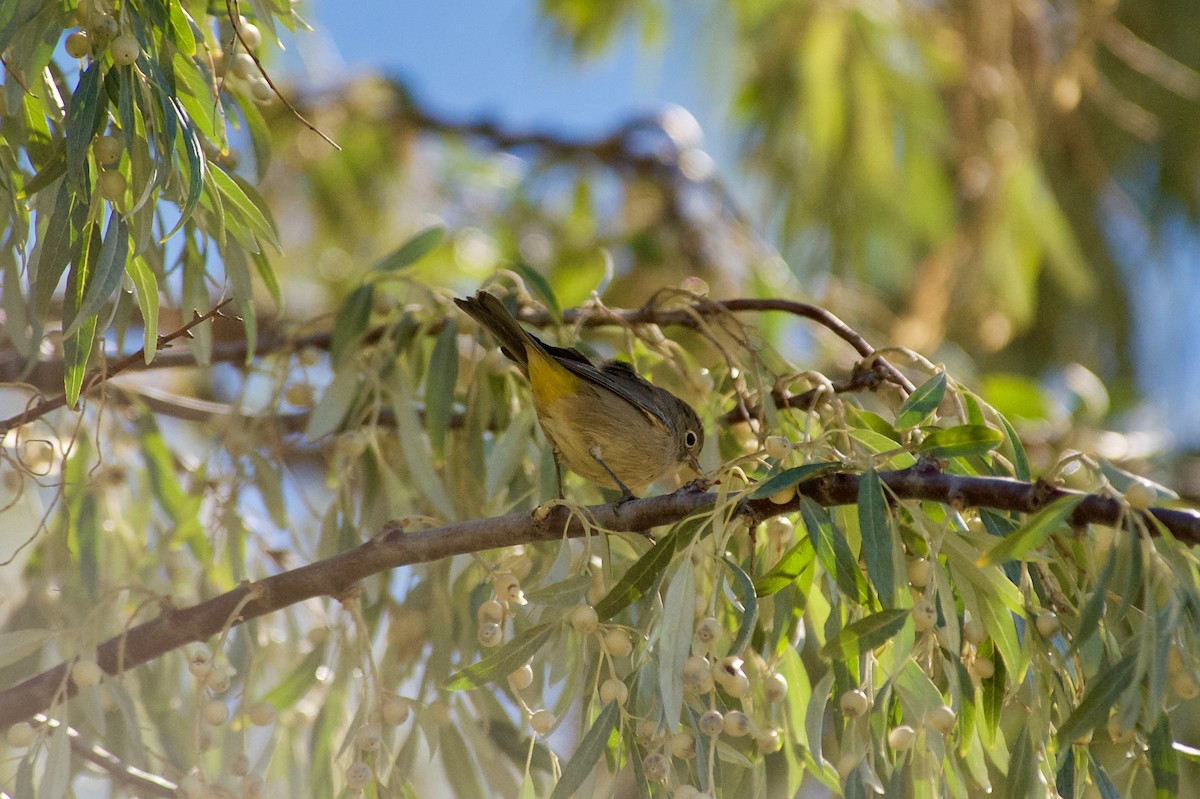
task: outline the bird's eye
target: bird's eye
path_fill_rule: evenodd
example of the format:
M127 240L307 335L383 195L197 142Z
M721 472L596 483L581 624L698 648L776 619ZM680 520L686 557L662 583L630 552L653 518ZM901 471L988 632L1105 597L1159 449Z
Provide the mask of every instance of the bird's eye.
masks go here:
M689 430L685 434L685 443L688 448L695 447L698 441L698 438L695 432Z

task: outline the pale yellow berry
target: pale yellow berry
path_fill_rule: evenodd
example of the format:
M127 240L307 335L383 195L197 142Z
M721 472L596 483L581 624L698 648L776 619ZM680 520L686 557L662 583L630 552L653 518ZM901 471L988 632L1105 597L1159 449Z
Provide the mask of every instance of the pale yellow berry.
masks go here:
M701 644L706 646L713 643L722 633L723 629L720 623L715 617L710 616L701 620L697 625L695 629L695 637Z
M933 602L929 599L924 597L917 600L914 604L912 611L914 626L917 632L921 633L930 631L936 627L937 619L937 609Z
M16 748L24 748L30 746L33 742L35 737L35 733L34 729L30 723L25 721L14 723L6 732L6 740L9 746Z
M505 613L502 603L493 599L482 602L477 611L477 620L479 624L490 623L499 624L503 622Z
M618 628L614 628L607 631L604 635L602 641L602 647L606 653L613 657L619 658L628 656L632 653L633 647L629 637L624 630Z
M255 726L263 727L268 726L274 723L276 719L276 709L270 702L264 701L259 701L250 705L247 711L247 715L251 723Z
M1106 727L1109 737L1114 743L1127 743L1133 740L1136 736L1136 731L1131 728L1124 728L1115 716L1108 720Z
M775 516L768 520L767 525L768 536L774 541L781 542L790 542L794 536L794 526L790 519L784 516Z
M681 784L675 788L672 794L672 799L704 799L707 795L702 793L696 788L689 784Z
M201 799L205 792L206 788L203 778L198 772L192 771L182 777L178 784L179 793L187 799Z
M524 596L518 578L510 572L495 572L491 579L496 596L499 600L522 605L526 605L527 601Z
M788 683L783 675L776 673L771 673L766 678L764 682L764 695L768 702L776 703L781 701L787 696L788 690Z
M91 55L92 50L91 41L86 32L82 31L77 31L70 34L67 38L65 44L66 51L71 58L83 58Z
M694 694L700 695L705 694L712 690L715 684L710 663L705 658L698 656L692 656L685 663L683 671L684 688Z
M928 585L931 568L930 562L924 558L917 558L907 562L907 575L910 585L916 588L924 588Z
M480 625L478 631L478 640L481 646L488 648L498 646L503 642L504 636L503 629L500 625L493 622L487 622Z
M362 761L356 761L347 768L345 776L347 787L353 790L361 790L370 785L373 779L373 771L370 765Z
M229 718L229 709L223 700L213 699L204 704L201 714L204 721L211 726L219 726L225 724Z
M1185 671L1180 671L1170 676L1170 684L1172 692L1181 699L1188 700L1195 699L1200 693L1200 689L1191 674Z
M724 730L724 716L720 711L713 709L702 714L698 722L698 727L701 733L710 737L718 735Z
M115 64L121 66L132 64L137 60L141 53L139 44L136 38L130 34L124 34L117 37L109 47Z
M954 728L956 721L956 715L951 707L943 705L933 709L927 713L925 720L927 725L932 729L943 734L950 732Z
M533 713L530 720L531 727L536 734L543 736L549 733L554 726L557 720L554 714L550 710L540 709Z
M1150 484L1142 480L1136 480L1124 491L1124 498L1131 508L1137 510L1144 510L1150 507L1156 499L1156 492Z
M765 442L765 449L768 456L777 460L782 460L787 457L791 450L791 443L787 437L777 435L768 437Z
M508 681L510 686L516 691L524 690L532 684L534 676L531 664L526 663L508 675Z
M983 642L986 637L986 630L981 622L974 618L969 617L963 621L962 631L963 639L970 644L977 645Z
M1061 630L1061 624L1057 615L1054 611L1048 610L1044 610L1037 615L1035 623L1039 633L1045 638L1053 638L1058 635Z
M723 731L732 737L742 737L750 733L752 725L750 720L746 713L739 710L731 710L724 715L723 724Z
M748 677L744 674L734 678L727 683L723 687L727 694L734 698L739 699L745 697L750 691L751 685Z
M622 680L615 678L608 678L601 685L599 691L601 703L606 705L615 701L620 705L624 705L628 698L629 692L628 688Z
M231 682L232 671L228 666L222 665L215 665L205 678L205 684L213 693L222 693L230 688Z
M253 58L248 54L244 52L240 52L235 55L231 61L229 69L236 77L244 79L258 75L258 69Z
M694 734L685 730L672 735L670 741L670 748L673 756L682 759L686 760L694 757L696 740Z
M239 753L232 761L229 768L231 774L240 777L249 773L250 766L248 758L244 753Z
M313 406L315 397L313 390L310 386L302 383L294 383L287 386L284 392L284 399L289 403L298 407L307 408Z
M713 676L717 683L725 688L739 678L745 676L744 672L742 668L744 662L741 657L733 656L728 656L714 663L712 667Z
M639 721L635 729L637 739L643 746L647 746L654 741L658 734L660 725L658 721L647 718Z
M995 673L995 663L991 659L983 657L977 657L973 662L971 668L972 672L981 679L990 679Z
M594 608L589 605L579 605L572 609L569 617L572 628L577 632L583 635L589 635L596 630L599 624L598 615Z
M95 660L90 658L78 659L72 666L70 674L71 681L80 689L90 688L100 683L103 675L103 671Z
M790 486L771 495L769 499L771 503L778 505L784 505L791 502L796 497L796 490L795 486Z
M916 735L915 731L910 725L900 725L891 729L888 734L888 742L890 747L894 750L899 752L906 751L912 747L915 741Z
M767 755L781 750L783 745L782 737L778 729L772 728L758 734L755 738L757 751L762 755Z
M271 102L276 96L273 88L264 80L256 79L249 83L251 95L254 101L261 104Z
M866 693L860 689L852 689L842 694L839 701L839 706L843 714L850 717L855 717L860 716L867 712L870 706L870 700Z
M343 458L350 459L358 458L365 452L368 442L366 437L361 430L353 430L337 435L335 446L337 454Z
M359 751L370 752L378 751L382 745L382 732L379 724L367 723L356 730L353 739L354 745Z
M647 779L653 782L665 782L669 776L670 766L669 758L661 753L654 753L646 757L643 762L643 771Z
M95 139L92 146L93 153L98 163L104 166L110 166L117 163L121 156L123 148L119 139L111 135L102 135Z
M405 722L411 714L411 709L409 703L403 699L396 697L389 697L383 703L381 709L381 717L384 723L392 726L396 726Z
M101 173L97 180L97 189L101 197L114 203L120 203L124 198L127 187L127 182L125 178L119 171L110 170Z
M687 276L680 284L681 289L685 291L700 297L704 297L708 295L709 291L709 284L704 279L697 276Z
M118 21L110 14L106 12L103 12L93 15L90 21L90 31L94 39L100 42L107 42L117 37L120 32L120 27Z

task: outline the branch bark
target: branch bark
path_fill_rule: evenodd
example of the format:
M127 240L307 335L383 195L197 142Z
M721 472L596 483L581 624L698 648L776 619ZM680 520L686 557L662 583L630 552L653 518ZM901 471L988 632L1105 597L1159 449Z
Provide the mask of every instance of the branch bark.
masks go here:
M223 630L227 623L239 624L317 596L343 597L359 580L396 567L496 548L585 536L588 530L567 508L559 506L540 521L526 512L462 522L422 531L407 532L394 524L360 546L327 559L240 586L215 598L185 609L167 609L159 616L99 645L96 660L107 673L144 663L191 642L203 641ZM882 472L878 475L898 500L931 500L959 507L973 506L1032 513L1059 497L1077 493L1040 484L1001 478L968 477L943 473L924 463L904 470ZM671 494L617 504L586 507L596 526L607 531L643 533L713 508L717 495L686 486ZM860 474L838 473L799 483L795 500L777 505L767 499L746 501L741 510L752 523L798 509L804 495L826 506L856 503ZM61 685L74 690L65 673L70 664L62 664L0 691L0 729L48 709ZM1068 520L1073 525L1120 525L1130 511L1122 502L1098 495L1087 495ZM1152 507L1147 513L1181 542L1191 545L1200 544L1200 512Z

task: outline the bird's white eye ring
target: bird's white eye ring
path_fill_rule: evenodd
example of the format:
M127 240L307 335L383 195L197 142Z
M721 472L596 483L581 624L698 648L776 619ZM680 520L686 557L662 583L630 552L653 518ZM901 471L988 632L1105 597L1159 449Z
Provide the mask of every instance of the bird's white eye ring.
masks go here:
M690 430L685 433L685 442L686 446L690 448L695 446L698 442L698 438L695 432Z

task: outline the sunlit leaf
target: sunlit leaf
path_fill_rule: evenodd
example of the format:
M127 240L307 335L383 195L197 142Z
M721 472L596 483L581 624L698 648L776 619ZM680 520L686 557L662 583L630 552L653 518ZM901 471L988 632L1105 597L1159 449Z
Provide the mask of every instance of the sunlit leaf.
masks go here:
M911 614L910 609L899 608L882 611L863 618L844 627L825 645L824 654L831 658L852 658L872 650L888 641L901 630Z
M750 499L760 499L772 496L799 483L830 471L841 465L835 462L818 462L787 469L773 476L756 486L749 496Z
M614 701L605 706L589 730L580 741L574 753L564 767L562 773L551 794L551 799L566 799L574 794L580 787L607 750L609 736L620 718L620 706Z
M950 458L983 455L999 446L1005 439L1004 433L991 427L980 425L962 425L954 427L934 430L922 441L918 449L921 454L931 458Z
M1067 519L1084 498L1080 493L1060 497L1032 516L1015 532L1008 535L978 559L977 564L981 567L986 567L1012 560L1019 560L1042 544L1050 534L1062 528Z
M506 677L533 657L549 640L556 629L555 625L547 623L531 627L496 649L491 650L488 656L450 675L444 682L442 687L446 690L467 690L486 685Z
M741 655L748 644L756 626L758 615L758 603L754 585L749 576L738 566L727 558L722 559L728 569L733 573L735 582L742 600L743 611L737 634L729 650L731 654Z
M1068 748L1077 738L1091 731L1107 720L1111 708L1124 691L1128 689L1133 676L1137 658L1136 653L1132 653L1088 679L1086 692L1080 703L1058 729L1057 738L1060 748Z
M879 477L874 470L869 470L861 476L857 504L863 547L863 553L869 574L882 604L890 608L895 602L895 550L898 545L888 517L888 512Z
M816 554L811 538L801 538L774 564L770 570L755 581L754 588L760 598L776 593L792 583L805 571L812 568Z
M946 377L944 372L939 372L916 389L904 402L897 411L895 427L901 429L913 427L922 423L936 410L943 400L946 389Z
M427 228L416 234L394 251L374 264L371 269L376 272L391 272L403 269L420 261L440 243L445 233L445 228L439 225L435 225Z

